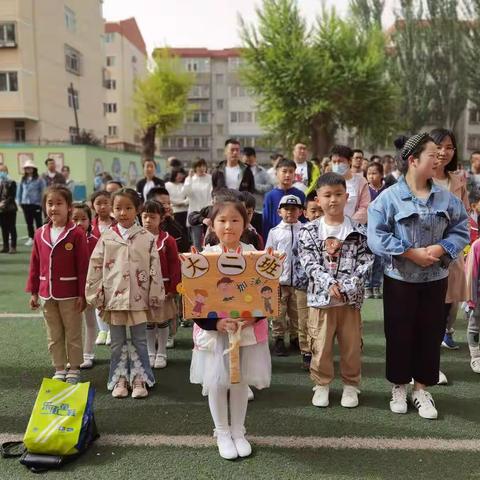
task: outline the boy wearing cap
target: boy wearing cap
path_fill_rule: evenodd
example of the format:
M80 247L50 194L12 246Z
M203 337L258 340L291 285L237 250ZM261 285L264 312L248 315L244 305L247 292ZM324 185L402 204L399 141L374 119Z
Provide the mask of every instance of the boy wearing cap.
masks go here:
M317 201L324 212L323 216L305 226L299 234L298 249L299 257L308 277L308 288L307 299L309 308L308 329L312 353L310 369L311 377L315 384L312 405L319 407L327 407L329 403L329 385L334 378L333 351L335 336L339 343L341 377L344 385L341 406L349 408L356 407L358 403L358 388L361 376L361 321L360 310L363 302L365 277L373 263L373 255L368 249L366 236L354 222L343 213L348 197L346 182L342 175L334 173L326 173L320 177L317 183Z
M293 186L295 175L296 165L294 161L286 159L281 159L276 166L277 187L268 192L264 198L263 209L263 238L266 239L271 229L280 223L281 219L278 212L278 209L281 198L286 195L295 195L300 199L303 206L305 203L305 196L303 192ZM303 215L300 219L301 222L305 222Z
M298 252L298 237L302 224L299 219L303 211L303 204L299 197L292 195L284 195L279 202L278 213L282 220L279 224L270 230L265 248L271 247L275 250L284 252L286 256L280 281L281 291L281 307L280 316L272 320L272 330L274 342L272 353L278 356L284 356L288 354L285 345L284 338L286 331L286 315L288 314L290 349L294 351L301 350L305 367L309 368L310 358L310 350L308 344L306 331L307 309L297 304L302 297L301 290L306 290L307 280L305 272L300 262ZM305 304L305 293L303 297ZM301 319L298 313L301 312Z

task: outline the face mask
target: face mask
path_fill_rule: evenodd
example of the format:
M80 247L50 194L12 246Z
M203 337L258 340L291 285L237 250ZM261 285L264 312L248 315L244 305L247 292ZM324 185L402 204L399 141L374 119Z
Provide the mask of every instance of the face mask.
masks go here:
M8 174L7 173L2 171L1 173L0 171L0 181L5 180L7 180L8 176Z
M332 164L332 171L340 175L346 175L344 174L348 171L349 167L346 163L342 162L343 163L336 163Z

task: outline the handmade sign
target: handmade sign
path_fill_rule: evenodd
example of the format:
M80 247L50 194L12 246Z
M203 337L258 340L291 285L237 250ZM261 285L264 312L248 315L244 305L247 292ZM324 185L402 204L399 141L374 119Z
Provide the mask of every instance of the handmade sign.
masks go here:
M285 256L271 250L265 251L254 251L242 252L240 248L235 252L230 252L226 249L222 252L212 252L200 253L192 247L192 253L180 254L182 277L182 282L177 288L184 298L183 307L183 315L185 319L204 318L243 318L279 316L279 281Z

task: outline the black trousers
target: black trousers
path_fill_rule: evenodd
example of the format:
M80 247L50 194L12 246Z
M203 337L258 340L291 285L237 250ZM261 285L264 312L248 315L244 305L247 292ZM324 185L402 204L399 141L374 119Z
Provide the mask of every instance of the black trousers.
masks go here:
M9 239L11 239L10 245L12 249L15 249L17 245L16 215L16 210L12 211L6 212L0 212L0 225L2 232L3 246L3 250L9 250Z
M36 228L40 228L43 224L42 219L42 209L40 205L28 204L22 204L21 206L23 210L25 219L27 225L28 235L32 240L34 236L34 221Z
M386 342L386 378L393 384L408 384L412 378L418 382L429 386L437 384L439 376L440 356L440 346L445 330L445 301L448 279L423 283L410 283L397 280L385 276L383 291L384 313L384 327Z

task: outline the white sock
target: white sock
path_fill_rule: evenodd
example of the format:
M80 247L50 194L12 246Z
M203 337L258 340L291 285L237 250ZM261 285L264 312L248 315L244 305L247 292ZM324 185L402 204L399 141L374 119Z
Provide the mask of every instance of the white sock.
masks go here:
M161 355L162 356L167 357L167 342L169 335L169 330L168 326L163 327L163 325L161 325L157 327L157 338L158 342L157 355Z
M109 330L109 326L103 321L99 315L99 311L97 309L96 312L96 318L99 331L103 331L108 332Z
M148 328L148 326L146 330L147 346L148 354L154 356L156 351L156 333L157 327L156 325L152 328Z
M244 427L248 403L248 385L240 383L241 384L235 384L230 386L230 407L231 427L232 437L235 438L243 437L245 434L245 429Z
M229 432L228 413L228 391L227 387L221 386L214 386L209 388L208 401L212 418L213 419L216 431L220 433L224 433Z
M93 359L94 357L94 349L97 332L97 329L95 315L95 310L88 306L84 312L85 324L85 331L84 354L84 358Z

